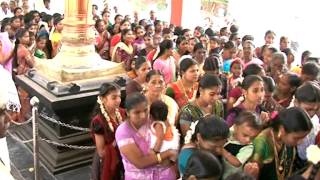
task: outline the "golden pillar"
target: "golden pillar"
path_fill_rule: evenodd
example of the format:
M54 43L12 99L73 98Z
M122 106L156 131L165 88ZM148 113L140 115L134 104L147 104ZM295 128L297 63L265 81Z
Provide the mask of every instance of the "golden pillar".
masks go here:
M116 75L123 75L125 72L122 64L112 62L101 59L99 55L95 51L94 43L95 41L95 37L94 22L92 16L92 0L65 0L65 10L63 23L64 27L62 34L62 45L60 50L56 57L51 60L43 61L45 60L37 60L36 67L40 74L51 80L55 80L61 82L67 82L81 80L100 78L105 78Z

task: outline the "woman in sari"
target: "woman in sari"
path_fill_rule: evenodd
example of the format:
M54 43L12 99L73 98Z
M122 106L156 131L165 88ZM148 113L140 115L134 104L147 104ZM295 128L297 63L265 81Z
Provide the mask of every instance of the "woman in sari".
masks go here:
M209 74L205 74L200 80L197 95L195 100L186 104L185 106L181 108L179 116L179 124L181 132L183 137L185 136L187 131L189 130L192 123L207 115L211 115L213 114L220 117L223 117L224 113L223 103L221 102L220 97L221 88L222 84L218 77L214 75Z
M128 117L126 121L119 126L116 132L116 142L119 148L122 157L122 161L124 166L125 172L125 180L142 180L140 179L149 180L176 180L176 175L173 170L172 166L165 169L161 166L156 166L157 164L166 163L164 162L170 163L169 159L171 160L175 160L177 156L177 152L173 150L167 150L163 152L159 153L153 152L150 148L150 142L151 138L150 133L150 122L148 119L148 104L147 100L145 96L139 93L136 93L126 98L126 110Z
M110 36L107 30L106 29L106 25L104 21L105 20L98 19L95 24L96 31L99 33L97 37L96 36L96 41L95 46L98 53L103 59L108 60L110 59L109 54L109 40Z
M296 151L294 147L301 143L305 136L310 132L312 128L312 124L309 117L305 111L301 109L296 107L291 108L282 110L279 114L272 122L272 126L264 130L255 138L254 143L254 152L251 161L251 163L247 163L244 168L245 171L253 175L260 180L283 180L288 177L292 174L293 164L295 157Z
M132 44L134 41L134 36L132 30L128 29L124 29L121 33L121 42L120 42L114 47L112 55L112 61L119 63L123 62L126 71L131 71L132 69L132 62L135 52L134 54L134 50Z
M147 73L151 70L151 65L149 61L148 62L144 56L141 56L135 59L134 68L134 72L136 76L136 78L132 79L129 82L126 86L126 95L128 96L133 93L138 92L142 93L145 89L146 83L146 77Z
M176 101L179 107L183 107L185 105L189 102L194 100L196 96L196 93L198 89L199 69L198 64L196 61L190 58L186 58L181 61L180 66L180 73L181 77L182 78L177 81L170 84L169 85L165 93Z
M92 175L93 180L115 180L120 179L123 175L123 169L119 152L118 148L115 142L115 131L125 118L125 113L124 109L119 108L121 100L120 88L118 85L110 83L101 85L100 95L98 96L96 112L95 113L91 123L91 130L93 139L96 145L96 151L93 162Z
M145 95L148 101L148 102L149 107L154 101L159 100L163 101L168 107L168 119L171 125L176 125L176 116L177 118L179 108L176 102L170 97L164 94L165 84L164 78L160 71L154 70L152 70L147 73L146 78L146 90Z
M29 69L33 68L35 64L34 58L32 54L28 49L28 45L30 40L29 31L26 29L19 29L16 34L16 38L15 45L13 53L13 75L21 75L27 73ZM18 92L22 107L19 114L19 121L23 121L28 117L26 117L28 113L29 113L31 109L30 104L30 99L28 93L22 89L23 88L18 87Z
M112 54L114 51L115 46L120 42L121 42L121 32L125 29L131 29L131 26L129 21L125 20L120 20L120 22L115 22L115 24L113 26L113 31L112 33L113 35L110 40L110 56L112 59ZM115 18L116 19L121 18L119 17L121 16L122 18L121 14L120 16L117 15ZM118 16L118 18L116 17Z

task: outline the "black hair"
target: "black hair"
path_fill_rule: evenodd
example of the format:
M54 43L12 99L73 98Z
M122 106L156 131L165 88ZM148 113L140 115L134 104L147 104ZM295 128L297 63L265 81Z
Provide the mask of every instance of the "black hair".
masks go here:
M147 32L144 34L144 38L148 37L151 38L152 38L152 34Z
M224 32L228 30L228 28L226 27L222 27L220 30L220 35Z
M235 42L229 41L225 43L224 46L225 51L227 49L231 49L236 48L235 44L233 43Z
M17 68L18 64L18 57L17 59L18 55L17 51L20 43L20 41L19 39L27 32L29 33L28 29L24 28L21 28L17 30L15 37L16 37L15 44L13 51L13 58L12 65L13 69Z
M54 25L56 25L62 21L64 19L60 16L56 16L58 17L54 17L53 22Z
M265 36L263 37L265 37L270 34L274 34L272 35L276 36L275 32L271 30L267 30L269 31L266 31Z
M171 34L171 32L170 28L163 28L162 33L162 35L167 34Z
M198 42L200 43L196 43L194 46L193 51L194 54L197 50L201 49L205 49L205 48L202 43Z
M181 26L176 26L174 30L174 35L179 36L183 36L182 30L183 30Z
M295 99L299 102L317 103L320 102L320 89L318 85L316 83L312 82L308 81L310 82L306 82L299 87L297 89L295 93Z
M264 70L262 66L258 65L259 64L251 63L253 64L249 64L244 70L243 73L243 77L245 77L251 75L258 75Z
M42 30L38 32L37 32L36 36L36 40L39 41L40 39L44 39L48 40L49 39L49 35L47 31L43 30Z
M241 88L245 90L248 90L251 86L252 84L258 81L263 82L263 80L260 76L256 75L249 75L245 77L241 85Z
M276 87L276 85L274 81L271 77L267 76L263 76L262 78L264 83L264 85L268 92L274 92L274 91Z
M320 69L319 65L313 62L308 62L306 63L302 66L301 73L302 74L308 75L313 77L315 80L318 79L320 73Z
M291 55L295 55L293 54L293 50L290 48L286 48L282 50L283 54L284 52L287 57L291 54Z
M152 65L153 66L154 61L164 54L166 50L173 48L173 42L170 40L163 40L160 44L159 46L160 50L158 54L154 60L153 58Z
M233 33L237 33L239 29L239 26L238 26L234 24L230 26L230 31L233 35Z
M295 88L294 89L293 95L294 94L296 90L302 83L302 82L298 75L293 73L288 72L288 73L283 74L283 75L288 77L288 82L291 88Z
M249 40L254 41L254 37L251 35L244 35L242 38L242 45L245 41Z
M143 22L147 21L145 20L147 19L141 19L140 21L139 19L138 25L139 25L143 26Z
M1 32L4 32L5 30L5 26L10 25L10 18L4 18L1 23Z
M143 103L147 103L147 98L142 94L138 92L134 93L130 95L126 98L125 105L127 111L130 111L131 110L139 104Z
M249 111L242 111L236 118L234 124L238 126L243 124L245 123L250 127L257 130L261 130L263 126L262 127L262 122L259 117L255 114Z
M158 25L159 24L163 22L160 20L155 20L154 22L154 26Z
M152 76L157 75L163 76L161 72L158 70L151 70L147 73L146 78L146 82L149 82L150 81Z
M121 42L124 42L125 35L129 32L133 30L129 29L123 29L121 32Z
M219 160L212 153L205 151L199 150L195 150L192 154L188 160L185 172L182 178L183 180L187 180L190 176L194 176L198 179L205 178L215 178L219 179L223 173L223 169L221 164Z
M196 26L195 29L195 30L199 31L201 35L204 35L204 28L200 26Z
M43 21L47 23L49 23L52 19L53 17L52 16L47 14L48 15L46 15L42 18L42 22Z
M219 54L213 54L209 56L205 59L203 67L203 69L205 72L208 71L214 71L219 70L220 66L219 68Z
M229 38L229 41L233 41L235 37L239 36L239 34L237 33L232 33Z
M143 26L139 25L137 25L137 27L136 25L134 29L135 33L136 33L138 29L142 29L145 30L145 28Z
M19 9L22 10L22 8L20 7L16 7L13 12L14 16Z
M224 180L254 180L256 179L252 176L244 172L237 172L235 173L230 175Z
M137 56L139 57L135 58L135 65L134 69L136 70L140 69L143 64L147 62L146 57L144 56Z
M190 67L194 65L198 65L197 61L193 60L195 59L188 58L183 59L180 63L180 67L179 65L180 69L180 75L181 75L187 71Z
M303 62L305 57L307 56L310 57L312 53L310 52L312 51L307 50L303 52L301 56L301 64L305 63Z
M209 37L214 36L215 36L215 32L210 28L208 28L205 30L205 34L209 36Z
M158 100L156 101L155 101L151 104L150 109L150 116L151 116L153 120L159 121L163 121L163 122L167 120L168 111L168 107L163 101L159 100Z
M100 88L99 93L100 96L105 96L109 94L110 92L120 90L120 88L117 84L113 83L103 83Z
M121 16L122 18L122 15L121 14L117 14L114 18L114 20L115 22L117 18Z
M220 44L220 40L218 36L210 36L209 41L214 41L218 43L219 44Z
M271 125L275 130L279 130L280 125L281 127L282 125L286 132L287 133L302 132L306 132L311 130L313 127L312 123L309 116L308 115L304 110L298 107L292 107L285 109L281 110L279 114L273 119Z
M105 96L112 92L112 91L116 91L120 90L120 88L117 84L113 83L103 83L100 87L99 92L99 96ZM100 105L101 104L97 103L94 108L92 115L92 118L96 116L97 115L102 115L101 108L100 110ZM92 123L91 126L93 125Z
M14 16L10 18L10 23L13 23L14 20L19 19L20 21L20 18L18 16Z
M200 88L202 89L206 89L219 86L222 86L222 83L219 77L215 75L206 73L207 74L204 74L201 78L199 82L199 86L196 96L197 98L200 97Z
M178 36L176 40L176 45L179 49L179 47L182 42L188 40L183 36Z
M205 140L212 140L216 141L224 139L227 139L229 136L229 128L226 122L221 118L217 116L213 115L208 115L210 116L203 117L199 120L197 125L196 126L195 131L192 136L191 139L192 142L196 142L197 140L197 134L200 134L201 138Z
M97 19L95 23L95 27L94 25L95 29L99 29L98 28L100 22L104 22L105 21L101 19Z
M183 35L187 32L191 31L192 30L185 28L187 29L182 29L181 34Z

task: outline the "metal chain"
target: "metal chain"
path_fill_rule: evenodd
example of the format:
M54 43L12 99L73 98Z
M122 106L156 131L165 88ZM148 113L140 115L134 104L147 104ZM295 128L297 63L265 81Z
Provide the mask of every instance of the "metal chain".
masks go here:
M26 121L21 123L11 120L13 121L9 121L12 123L19 126L22 125L24 125L30 123L32 121L32 117L31 117Z
M52 144L58 146L65 147L73 149L79 149L83 150L94 149L97 147L93 146L84 146L72 145L61 143L59 143L55 141L49 140L44 138L40 138L41 140L46 142L50 144ZM9 132L8 133L14 140L19 142L23 144L29 143L33 141L33 139L25 140L21 140L20 138Z
M34 139L25 140L21 140L21 139L10 132L8 131L7 133L16 141L17 141L23 144L32 142L33 140Z
M50 117L43 113L41 113L40 116L49 121L56 124L72 129L86 132L90 132L90 129L88 128L86 128L75 126L65 123L62 122Z
M62 143L58 143L58 142L42 138L41 140L42 140L50 144L52 144L58 146L65 147L73 149L79 149L83 150L94 149L97 147L93 146L85 146L71 145Z

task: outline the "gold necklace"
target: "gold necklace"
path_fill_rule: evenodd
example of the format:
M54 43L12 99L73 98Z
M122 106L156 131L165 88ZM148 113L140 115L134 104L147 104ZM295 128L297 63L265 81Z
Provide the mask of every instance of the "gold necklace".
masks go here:
M273 130L271 130L272 140L273 140L274 154L275 158L274 156L275 161L276 171L278 179L279 180L284 180L285 176L285 170L283 165L285 162L287 158L287 152L286 145L282 145L284 146L284 149L282 151L280 159L281 158L279 161L279 157L276 144L276 140L275 139Z
M184 97L185 97L187 101L192 101L195 97L195 92L194 94L195 89L194 91L194 85L192 85L191 91L193 92L192 96L190 99L185 88L182 82L182 80L179 81L181 88L182 86L183 94L184 92Z

